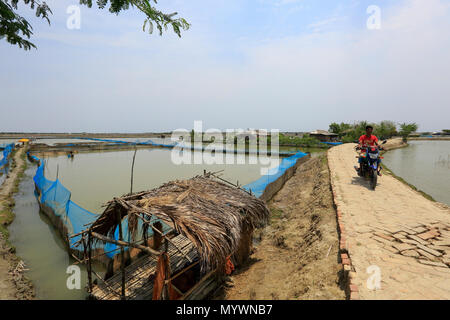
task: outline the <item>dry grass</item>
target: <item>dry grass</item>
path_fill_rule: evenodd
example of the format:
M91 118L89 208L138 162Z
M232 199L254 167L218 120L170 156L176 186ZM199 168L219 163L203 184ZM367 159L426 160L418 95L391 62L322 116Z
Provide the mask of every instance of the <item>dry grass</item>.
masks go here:
M332 201L326 157L314 158L299 166L295 174L275 196L269 205L271 210L271 223L256 236L259 243L248 265L238 270L232 275L231 280L222 297L228 299L313 299L345 299L345 293L342 289L341 276L338 261L338 238L336 222L336 215Z
M208 176L198 176L188 180L178 180L167 183L156 189L146 192L142 192L132 195L128 195L110 202L106 210L93 226L93 230L104 235L111 235L117 225L117 212L121 213L121 217L128 217L130 233L136 237L138 218L136 214L145 214L150 221L150 214L164 221L193 242L197 249L201 260L203 269L212 269L225 265L226 258L236 252L244 229L263 226L268 222L269 211L264 202L238 188L228 185Z

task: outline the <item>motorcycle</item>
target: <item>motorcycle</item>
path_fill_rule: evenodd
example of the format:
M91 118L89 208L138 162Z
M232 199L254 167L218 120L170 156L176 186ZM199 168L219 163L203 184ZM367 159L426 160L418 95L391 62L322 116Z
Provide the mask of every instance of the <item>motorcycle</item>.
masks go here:
M370 182L372 189L375 190L377 183L378 175L381 175L381 163L380 159L383 159L380 155L380 150L383 150L382 146L370 146L361 148L357 145L356 150L362 150L361 155L357 157L361 159L360 163L360 167L358 173L360 176L368 178ZM384 140L382 145L388 141Z

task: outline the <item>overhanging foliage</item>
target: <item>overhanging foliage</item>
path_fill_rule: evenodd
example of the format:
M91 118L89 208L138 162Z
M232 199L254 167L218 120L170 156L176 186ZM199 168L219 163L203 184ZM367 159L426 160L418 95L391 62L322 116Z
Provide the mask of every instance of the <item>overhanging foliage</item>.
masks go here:
M146 17L144 21L143 30L153 34L155 25L161 35L171 26L174 32L181 38L181 30L189 30L190 24L183 18L175 18L178 13L164 13L156 9L151 3L157 4L157 0L80 0L80 4L85 5L91 9L94 1L101 10L109 6L109 12L118 14L122 11L127 10L131 7L135 7L145 14ZM0 39L6 38L7 42L13 45L17 45L21 48L28 50L37 47L29 40L33 34L32 27L28 21L17 13L19 0L0 0ZM22 0L24 4L28 6L35 11L36 16L44 19L50 24L49 15L53 13L47 4L38 0Z

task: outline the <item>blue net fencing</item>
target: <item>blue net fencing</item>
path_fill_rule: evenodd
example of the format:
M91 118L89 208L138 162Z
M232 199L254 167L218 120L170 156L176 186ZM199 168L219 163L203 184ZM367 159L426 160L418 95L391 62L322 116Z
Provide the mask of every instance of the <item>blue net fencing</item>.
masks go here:
M13 143L9 143L11 144L6 144L1 146L3 149L2 155L3 155L2 159L0 161L0 172L5 173L7 173L7 165L9 162L9 157L14 148L15 144Z
M242 187L248 191L251 191L257 198L261 197L264 191L269 184L275 181L285 173L287 169L295 165L299 159L307 155L307 154L302 152L298 152L295 154L287 158L283 158L279 166L269 169L268 174L264 175L259 179Z
M67 231L69 237L86 229L86 225L95 221L99 216L80 207L71 200L71 192L61 184L60 180L52 181L47 179L44 174L44 164L39 158L32 156L33 160L38 161L39 165L35 175L33 179L39 192L39 202L52 210L53 214L60 219ZM69 239L69 245L72 249L75 243L80 240L80 236Z
M191 144L185 144L181 142L175 142L171 144L166 144L154 142L153 140L149 140L141 141L143 140L129 141L106 139L94 138L78 137L77 139L89 140L103 142L107 142L113 144L119 144L142 145L147 145L151 146L169 148L173 148L177 147L183 149L189 149L195 151L205 151L205 147L201 146L189 145ZM217 147L216 151L222 150L224 152L228 153L228 152L232 153L236 152L237 153L245 153L254 154L256 155L260 153L256 150L250 150L246 152L245 150L224 149ZM290 155L294 152L281 151L273 154L284 155ZM69 144L66 146L70 146Z
M92 141L107 142L115 144L120 144L141 145L148 145L162 147L167 147L171 148L176 146L177 144L178 143L168 144L157 143L149 139L150 140L140 141L139 140L133 141L128 141L118 140L108 139L92 138L80 137L76 139L90 140Z
M120 247L114 244L110 243L105 243L104 250L109 258L113 258L115 254L119 253ZM122 222L123 237L124 241L132 242L133 240L128 228L128 222L126 218ZM150 220L149 220L151 224L158 222L162 223L162 234L166 234L173 229L155 216L151 216ZM137 237L142 234L143 222L140 218L138 221L138 228L136 233ZM119 240L119 229L117 226L114 233L114 239ZM153 231L149 228L147 233L149 237L153 235Z
M52 210L53 214L60 219L67 231L69 239L69 245L71 249L80 250L76 245L81 238L81 235L71 238L70 237L83 231L100 216L81 207L71 200L71 192L66 188L62 184L59 180L53 181L46 178L44 174L45 164L37 156L29 155L31 159L39 164L33 179L39 192L39 202ZM98 243L96 248L102 248L108 257L112 258L119 252L120 248L114 244L107 243L105 244ZM132 242L132 238L128 229L128 223L126 217L122 222L123 237L125 241ZM152 216L151 222L161 221L163 234L168 232L172 229L162 221ZM143 222L139 219L137 236L135 240L141 240ZM119 228L116 228L114 235L114 240L119 240ZM153 235L153 231L149 228L148 233L149 237ZM125 246L125 250L130 249Z
M59 180L53 181L46 178L44 173L45 169L45 164L37 156L29 155L32 160L39 164L33 179L39 192L39 202L52 210L55 216L60 219L67 231L69 240L69 245L71 249L78 250L76 244L80 240L81 236L70 238L72 235L80 233L84 230L100 216L79 206L71 200L71 192L66 188L62 184ZM280 177L290 168L296 164L299 159L307 155L306 153L298 152L291 156L282 159L280 165L269 170L268 174L253 182L242 187L251 192L257 197L261 197L264 191L269 184L275 181ZM118 253L120 248L114 244L108 243L104 244L98 243L96 248L102 248L108 257L112 258ZM128 228L128 223L126 217L122 222L123 237L125 241L131 242L132 238ZM165 235L172 228L156 217L152 217L150 221L152 223L159 221L163 227L162 231ZM138 221L138 228L137 237L142 235L143 222L140 218ZM119 228L117 227L114 233L114 240L119 240ZM153 231L149 227L148 232L149 237L153 235ZM134 240L139 241L143 238L138 238ZM118 143L131 143L123 141ZM130 249L126 247L125 250Z
M321 143L330 145L335 146L343 144L342 142L321 142Z

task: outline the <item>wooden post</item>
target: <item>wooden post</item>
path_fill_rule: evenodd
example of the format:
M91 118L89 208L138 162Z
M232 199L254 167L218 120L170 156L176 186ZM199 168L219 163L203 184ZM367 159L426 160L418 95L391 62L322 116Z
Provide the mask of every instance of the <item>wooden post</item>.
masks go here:
M130 194L132 194L133 190L133 183L134 169L135 159L137 151L137 147L135 147L135 151L133 156L131 172L131 183Z
M92 259L91 255L92 251L91 246L92 237L91 230L89 230L88 237L88 259L87 263L88 275L89 293L93 292L92 291ZM83 237L84 239L84 234Z
M125 300L125 273L124 248L125 247L121 246L121 263L122 281L121 296L122 300ZM122 225L121 220L121 216L120 211L117 211L117 216L119 228L119 240L122 241L123 241Z
M163 288L162 293L162 300L169 300L170 298L168 290L168 282L170 278L169 270L170 266L168 262L168 243L167 239L165 239L164 252L164 254L162 255L164 262L165 267L164 268L165 273L164 280Z
M161 222L158 221L153 224L153 230L159 230L159 232L153 232L153 249L155 250L159 250L161 243L163 239L162 226Z
M143 236L144 243L143 245L147 247L148 247L148 225L144 223L143 226L144 231ZM145 217L143 212L142 215L141 219L145 220Z
M128 242L117 240L112 239L94 232L92 232L92 236L102 241L125 247L133 247L153 255L159 256L161 252L151 249L153 248L143 246L133 242Z

